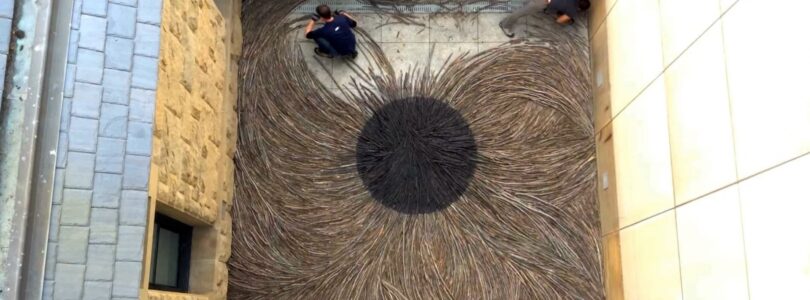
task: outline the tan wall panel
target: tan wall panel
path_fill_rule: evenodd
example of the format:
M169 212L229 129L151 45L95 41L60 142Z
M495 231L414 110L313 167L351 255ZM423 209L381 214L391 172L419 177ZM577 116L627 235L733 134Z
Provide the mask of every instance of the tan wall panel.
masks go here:
M618 0L607 18L606 24L607 28L612 109L613 117L618 114L648 85L663 71L662 47L658 1L642 0Z
M719 188L737 181L733 135L727 87L721 26L717 25L713 27L676 61L665 73L667 93L669 128L676 204L681 204L698 198Z
M810 36L801 31L810 26L810 19L801 16L810 6L805 1L775 0L767 4L790 9L778 15L779 22L758 22L763 13L759 2L730 0L661 0L657 1L625 0L617 1L595 1L591 17L591 57L594 74L607 71L609 85L600 85L595 75L593 79L600 207L607 297L611 299L745 299L783 299L808 298L810 282L808 257L810 238L796 233L795 228L807 228L808 192L800 188L807 177L810 143L810 94L806 90L806 70L810 69ZM618 249L622 255L610 255Z
M625 300L673 299L682 299L678 250L678 244L674 212L669 211L624 229L620 233L623 293Z

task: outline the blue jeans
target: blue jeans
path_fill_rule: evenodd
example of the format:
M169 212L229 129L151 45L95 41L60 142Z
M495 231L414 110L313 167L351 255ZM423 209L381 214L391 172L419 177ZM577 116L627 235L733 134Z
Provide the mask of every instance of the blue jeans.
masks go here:
M321 51L321 52L329 54L333 56L337 56L339 55L337 52L326 39L322 38L316 38L315 41L318 47Z

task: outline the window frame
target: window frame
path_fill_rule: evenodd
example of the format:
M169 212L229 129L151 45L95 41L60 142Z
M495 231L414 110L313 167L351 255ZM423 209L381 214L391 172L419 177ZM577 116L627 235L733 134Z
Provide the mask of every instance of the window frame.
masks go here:
M149 278L149 289L173 292L188 293L189 289L189 285L191 261L192 239L193 227L176 220L168 216L156 212L154 222L152 243L151 268ZM160 232L163 229L177 233L179 237L178 245L177 270L176 286L171 286L153 283L154 277L156 273L156 264L158 260L158 251Z

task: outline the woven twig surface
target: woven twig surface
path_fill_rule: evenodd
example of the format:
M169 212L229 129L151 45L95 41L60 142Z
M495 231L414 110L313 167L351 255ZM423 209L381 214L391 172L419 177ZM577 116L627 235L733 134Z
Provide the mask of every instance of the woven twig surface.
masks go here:
M236 176L237 192L233 210L233 236L228 298L235 299L602 299L598 219L595 195L595 165L586 38L548 24L538 24L536 38L506 45L476 55L451 58L441 70L418 67L397 75L383 52L359 30L363 54L373 61L371 70L355 68L355 82L336 91L325 88L308 69L302 53L290 37L301 32L296 22L283 20L302 1L244 1L245 48L241 67L240 118Z

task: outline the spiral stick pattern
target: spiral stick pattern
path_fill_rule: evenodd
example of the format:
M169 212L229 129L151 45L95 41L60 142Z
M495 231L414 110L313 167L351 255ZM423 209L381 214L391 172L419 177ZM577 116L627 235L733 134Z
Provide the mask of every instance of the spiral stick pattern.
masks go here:
M603 299L595 177L594 131L592 127L587 39L571 30L561 30L552 23L535 25L533 37L476 54L451 57L438 71L425 64L397 73L379 46L360 28L361 52L372 66L352 65L355 80L337 90L326 88L306 66L303 52L290 37L300 33L300 21L288 17L302 0L245 0L244 5L244 52L240 70L239 129L231 259L229 263L229 299Z

